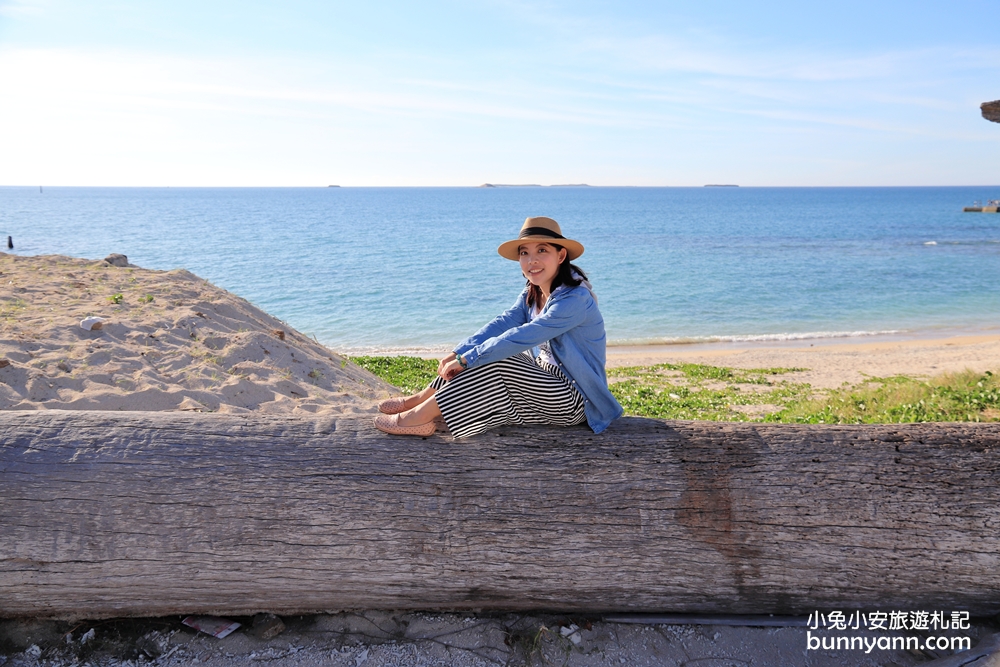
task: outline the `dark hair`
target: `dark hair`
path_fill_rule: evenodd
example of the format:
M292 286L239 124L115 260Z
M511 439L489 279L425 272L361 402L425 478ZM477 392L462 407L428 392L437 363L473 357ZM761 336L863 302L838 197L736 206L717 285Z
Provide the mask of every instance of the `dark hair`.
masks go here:
M565 285L572 287L579 286L587 277L583 270L569 261L567 252L567 256L560 265L557 275L553 279L550 286L550 295L557 287ZM528 291L526 302L530 309L535 309L537 305L541 303L542 299L542 293L540 288L529 281L526 282ZM545 242L556 249L557 253L565 248L561 245ZM574 273L580 277L574 277Z

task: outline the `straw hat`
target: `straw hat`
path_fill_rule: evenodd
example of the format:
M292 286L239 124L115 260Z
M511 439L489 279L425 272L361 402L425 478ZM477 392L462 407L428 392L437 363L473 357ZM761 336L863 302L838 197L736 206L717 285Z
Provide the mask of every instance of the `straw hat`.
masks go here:
M558 245L565 248L568 253L568 260L572 261L583 254L584 246L577 241L565 238L562 234L559 224L553 219L546 217L530 217L525 220L517 239L508 241L498 246L498 252L502 257L514 261L519 261L519 253L518 249L521 244L529 242L544 242Z

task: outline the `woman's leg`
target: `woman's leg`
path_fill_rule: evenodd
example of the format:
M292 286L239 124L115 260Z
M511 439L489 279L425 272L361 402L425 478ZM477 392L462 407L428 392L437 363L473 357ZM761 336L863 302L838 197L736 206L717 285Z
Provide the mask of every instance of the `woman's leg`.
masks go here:
M447 383L438 377L423 393L428 397L418 405L398 414L399 426L412 427L426 424L443 415L438 400L444 405L449 428L455 437L468 437L499 426L510 424L547 424L567 426L581 422L584 415L582 398L560 372L557 376L542 369L526 355L516 355L503 360L464 371Z
M385 414L397 414L416 407L435 394L439 385L436 379L433 383L423 390L411 396L399 397L394 397L381 401L378 406L379 411Z
M437 389L432 384L419 392L404 399L404 406L406 410L412 410L426 401L434 395Z
M550 382L560 382L537 366L527 354L518 354L510 357L462 372L446 385L439 389L435 399L451 433L457 438L469 437L500 426L526 423L514 385L525 385L536 388L543 397L548 395L549 391L546 385Z
M399 414L398 419L399 426L415 426L427 423L432 421L442 415L436 401L433 396L433 388L429 387L431 390L431 396L418 405ZM424 390L421 394L425 393L428 390Z

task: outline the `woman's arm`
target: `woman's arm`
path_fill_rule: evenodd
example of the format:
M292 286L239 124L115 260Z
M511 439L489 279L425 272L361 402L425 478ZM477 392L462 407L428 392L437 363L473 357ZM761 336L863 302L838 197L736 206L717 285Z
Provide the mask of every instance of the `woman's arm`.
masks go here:
M460 355L491 338L499 335L508 330L524 324L528 321L526 304L525 300L527 292L525 289L519 296L515 304L484 326L474 334L457 345L454 349L453 354Z
M582 323L586 317L588 309L593 306L593 298L587 290L578 290L574 289L566 292L556 299L552 299L543 313L536 318L494 336L475 346L461 352L468 367L478 366L505 358L536 346L561 334Z

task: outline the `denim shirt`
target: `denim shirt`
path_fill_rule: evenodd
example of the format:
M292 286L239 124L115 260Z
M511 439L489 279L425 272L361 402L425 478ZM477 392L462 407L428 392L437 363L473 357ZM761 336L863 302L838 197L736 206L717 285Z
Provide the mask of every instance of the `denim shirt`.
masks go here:
M453 351L464 358L470 368L501 360L549 341L558 366L583 397L587 423L595 433L601 433L615 419L623 415L623 409L608 389L605 369L606 355L606 337L603 319L594 297L588 288L582 284L575 287L561 286L552 292L542 312L534 318L526 301L527 287L514 305L456 347Z

